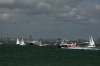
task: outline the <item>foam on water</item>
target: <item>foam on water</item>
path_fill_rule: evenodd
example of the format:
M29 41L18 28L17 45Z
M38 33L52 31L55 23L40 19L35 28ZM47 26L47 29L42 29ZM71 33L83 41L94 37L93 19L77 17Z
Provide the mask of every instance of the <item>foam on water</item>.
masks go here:
M76 47L74 48L67 48L70 49L82 49L82 47Z
M82 49L87 50L100 50L100 48L91 48L85 47Z
M82 47L76 47L74 48L62 48L65 49L74 49L85 50L100 50L100 48L94 48Z

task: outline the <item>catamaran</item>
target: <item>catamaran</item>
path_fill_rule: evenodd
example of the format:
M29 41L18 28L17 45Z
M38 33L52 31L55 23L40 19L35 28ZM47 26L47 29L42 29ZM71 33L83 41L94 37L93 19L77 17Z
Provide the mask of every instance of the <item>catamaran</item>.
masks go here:
M92 35L89 39L89 45L86 47L96 47L96 46L93 40Z
M24 45L22 46L26 45L23 39L23 35L20 43L20 45Z
M17 37L16 44L19 45L20 43L20 42L18 38Z

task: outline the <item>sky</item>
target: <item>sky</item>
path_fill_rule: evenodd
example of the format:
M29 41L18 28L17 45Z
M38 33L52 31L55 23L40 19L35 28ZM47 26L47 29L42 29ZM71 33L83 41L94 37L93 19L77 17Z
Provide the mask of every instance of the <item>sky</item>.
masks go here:
M42 37L44 39L58 39L56 38L67 39L75 40L78 39L88 39L90 35L91 36L95 39L100 38L100 0L0 0L0 38L5 37L6 35L6 30L8 33L8 37L13 38L19 38L23 35L24 38L29 38L29 36L32 36L33 39L38 39Z

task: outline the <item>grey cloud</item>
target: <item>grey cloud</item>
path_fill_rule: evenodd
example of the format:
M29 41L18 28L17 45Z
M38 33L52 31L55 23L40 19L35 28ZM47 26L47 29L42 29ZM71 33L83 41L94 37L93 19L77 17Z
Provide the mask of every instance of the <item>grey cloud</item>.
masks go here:
M2 4L8 4L9 5L14 3L14 0L0 0L0 4L4 5Z
M100 5L96 4L95 6L99 11L100 9Z
M30 30L35 30L39 32L39 30L44 32L44 30L50 31L54 31L56 34L56 31L60 32L61 31L63 32L67 29L65 28L70 29L72 30L69 31L73 30L70 28L76 29L79 28L77 29L86 28L84 29L89 28L88 26L92 27L91 24L95 25L93 26L98 26L100 24L99 20L100 22L99 16L100 18L100 4L91 4L89 3L87 4L83 1L85 0L0 0L0 27L4 27L2 26L6 25L6 27L12 27L16 26L14 27L19 27L23 29L24 29L23 27L27 28L28 31L31 28L35 28ZM91 29L92 31L92 28Z

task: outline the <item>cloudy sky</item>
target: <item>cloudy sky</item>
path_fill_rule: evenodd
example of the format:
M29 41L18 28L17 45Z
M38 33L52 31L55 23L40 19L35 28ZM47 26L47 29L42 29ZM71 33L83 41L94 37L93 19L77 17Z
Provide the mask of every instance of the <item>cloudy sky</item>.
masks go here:
M100 38L100 0L0 0L0 38L5 37L6 29L8 33L8 35L10 38L14 38L18 37L19 39L23 34L24 38L29 38L30 34L31 35L33 39L34 38L36 39L41 37L45 39L55 39L59 38L64 39L80 39L78 38L84 39L88 39L88 37L92 35L94 39Z

